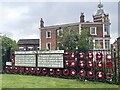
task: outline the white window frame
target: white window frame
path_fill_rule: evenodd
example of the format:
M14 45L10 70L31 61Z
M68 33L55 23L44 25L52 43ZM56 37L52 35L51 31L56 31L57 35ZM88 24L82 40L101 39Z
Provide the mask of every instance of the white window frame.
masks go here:
M19 49L24 49L24 47L19 47Z
M28 47L28 49L33 49L33 47Z
M97 32L96 27L90 27L90 33L92 35L97 35ZM92 33L92 28L96 29L95 30L95 34L92 34L91 31Z
M47 50L51 50L51 42L47 42L46 44L46 48ZM50 49L48 49L48 44L50 44Z
M58 29L57 32L57 36L63 37L63 35L60 36L60 32L63 32L63 29Z
M51 38L51 31L46 31L46 38ZM48 32L50 32L50 37L48 37Z
M33 49L32 45L31 48L29 45L28 49L31 50Z
M105 49L109 49L110 49L110 40L106 39L105 40ZM106 47L106 40L107 42L107 48ZM109 42L109 43L108 44L108 42Z
M101 40L103 43L103 40L102 39L95 39L95 49L103 49L101 45ZM100 47L98 48L96 48L96 40L98 41L98 45L100 45ZM104 46L103 45L103 47L104 47Z

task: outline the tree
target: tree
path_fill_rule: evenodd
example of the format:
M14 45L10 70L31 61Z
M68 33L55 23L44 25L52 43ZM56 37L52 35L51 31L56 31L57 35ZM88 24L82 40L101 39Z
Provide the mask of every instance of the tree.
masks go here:
M70 27L65 27L63 31L64 32L61 32L57 39L59 43L60 42L59 44L58 42L59 49L64 49L70 52L74 52L76 49L77 44L76 41L77 43L78 33L77 35L76 30L72 30L74 29Z
M18 49L18 46L15 40L13 40L5 35L4 36L0 36L0 38L2 42L1 41L2 45L2 66L4 70L6 63L7 62L11 61L10 60L11 51L14 51Z
M18 46L15 40L13 40L5 35L0 37L2 38L2 49L7 49L12 48L10 49L14 51L18 49Z
M92 39L93 39L91 35L90 34L89 29L82 29L81 31L81 35L79 37L78 43L78 47L79 51L86 52L87 52L91 49L93 48L93 44Z
M89 42L92 40L92 39L89 33L89 31L90 30L86 29L81 30L81 36L78 32L78 28L66 27L65 29L64 27L63 33L62 31L60 37L59 35L57 41L61 43L58 44L59 48L59 49L63 49L68 51L71 52L75 52L76 50L77 49L81 51L85 52L89 51L93 44Z

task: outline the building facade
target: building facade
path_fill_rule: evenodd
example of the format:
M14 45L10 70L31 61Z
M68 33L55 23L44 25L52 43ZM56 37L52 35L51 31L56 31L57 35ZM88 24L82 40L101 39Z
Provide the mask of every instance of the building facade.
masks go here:
M59 32L63 31L65 27L70 27L75 28L76 32L79 34L81 34L81 31L85 29L88 29L90 34L93 36L93 48L94 50L99 49L106 49L106 50L110 49L110 24L109 15L104 12L103 6L100 1L100 3L98 5L98 9L95 15L93 15L93 20L92 22L88 21L85 21L84 17L85 17L84 13L81 13L80 18L80 22L67 24L59 25L48 26L44 26L44 22L42 18L41 17L40 24L40 29L39 27L40 33L40 42L39 44L40 50L55 50L60 48L57 46L59 42L58 43L57 38L59 34Z
M117 40L118 49L120 49L120 37L118 37Z
M34 51L39 50L39 39L20 39L17 44L18 44L19 50L29 51L32 50Z

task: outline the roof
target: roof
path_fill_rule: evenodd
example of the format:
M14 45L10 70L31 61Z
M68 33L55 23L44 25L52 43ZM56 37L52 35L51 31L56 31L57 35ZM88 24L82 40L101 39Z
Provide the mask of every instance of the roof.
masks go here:
M25 45L26 44L30 45L30 44L34 45L38 44L37 45L39 44L39 39L21 39L18 41L18 45Z
M59 29L59 27L66 27L71 26L69 27L74 26L79 26L79 24L102 24L102 22L93 22L88 21L84 22L81 22L71 23L58 25L46 26L40 29L47 29L54 28Z
M98 9L96 14L95 15L95 16L99 16L100 15L105 14L103 8L103 4L100 2L98 5Z
M52 28L57 28L61 27L74 26L79 26L79 22L75 23L64 24L58 25L46 26L42 28L42 29L46 28L45 29L49 28L47 29Z
M120 37L116 38L119 39L120 39Z

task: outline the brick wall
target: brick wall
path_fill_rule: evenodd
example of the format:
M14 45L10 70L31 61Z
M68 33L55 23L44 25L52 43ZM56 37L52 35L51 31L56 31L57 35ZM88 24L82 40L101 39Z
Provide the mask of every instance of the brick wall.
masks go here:
M57 45L56 47L56 41L57 37L56 34L57 36L56 29L57 28L50 28L46 29L45 28L41 29L41 50L46 50L46 43L49 42L51 43L51 50L56 50ZM51 38L46 38L46 31L51 31Z
M84 28L88 28L90 31L90 27L98 27L96 28L97 30L97 36L94 37L103 37L103 28L102 24L82 24L81 27Z
M120 36L117 40L117 43L120 50Z

